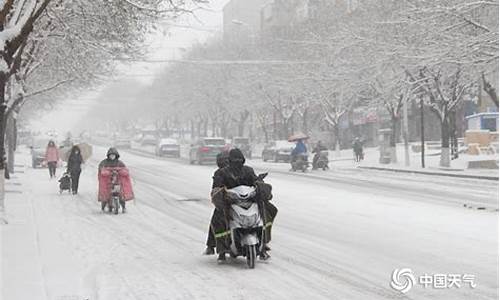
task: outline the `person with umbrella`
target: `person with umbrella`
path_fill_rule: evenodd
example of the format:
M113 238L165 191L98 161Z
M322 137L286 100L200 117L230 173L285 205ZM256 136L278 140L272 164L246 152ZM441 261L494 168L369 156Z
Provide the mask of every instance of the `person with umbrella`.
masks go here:
M310 138L306 135L300 132L289 137L288 141L291 142L296 142L296 145L291 154L291 158L292 164L296 160L299 155L306 155L307 153L307 148L304 142L304 140Z
M78 145L76 145L71 148L67 163L67 172L70 174L72 182L72 193L77 195L78 191L80 174L81 174L81 166L84 161L83 158L81 151Z

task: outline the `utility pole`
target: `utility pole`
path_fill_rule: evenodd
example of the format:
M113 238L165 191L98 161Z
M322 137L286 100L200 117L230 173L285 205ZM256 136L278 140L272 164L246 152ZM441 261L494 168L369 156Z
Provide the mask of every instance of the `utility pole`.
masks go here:
M424 102L423 97L424 96L420 95L420 124L421 148L421 164L422 168L425 168L425 145L424 126Z

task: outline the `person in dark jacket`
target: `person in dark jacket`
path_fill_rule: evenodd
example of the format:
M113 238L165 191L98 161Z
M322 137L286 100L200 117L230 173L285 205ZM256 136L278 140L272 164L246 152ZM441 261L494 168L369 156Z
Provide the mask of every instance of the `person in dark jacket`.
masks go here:
M81 175L81 166L84 161L79 147L75 145L75 146L72 147L68 160L67 167L67 172L70 174L72 182L72 186L71 186L73 195L78 193L78 192L80 173Z
M213 177L212 191L222 188L230 189L241 185L254 186L256 185L258 178L254 171L251 167L244 165L245 161L244 154L238 149L236 148L229 151L229 165L216 171ZM221 237L225 237L227 231L224 232L227 227L225 216L224 217L224 224L212 224L215 232L215 237L218 238L218 234ZM261 259L266 259L270 256L266 253L268 248L266 245L260 255ZM218 251L219 255L218 260L221 261L225 260L225 255L226 251ZM223 232L218 232L221 228Z
M224 212L218 208L214 208L209 227L207 240L206 244L207 248L204 252L205 255L211 255L215 254L216 240L214 231L213 224L219 224L224 221ZM216 160L218 168L213 175L216 176L221 169L225 167L229 164L229 155L228 151L222 151L217 155Z
M312 152L314 154L313 161L313 169L317 169L317 163L320 157L321 152L325 150L327 150L327 148L323 145L321 140L319 140L316 145Z
M356 137L354 141L353 140L353 145L352 145L355 156L355 161L358 162L362 160L363 160L363 143L359 137Z

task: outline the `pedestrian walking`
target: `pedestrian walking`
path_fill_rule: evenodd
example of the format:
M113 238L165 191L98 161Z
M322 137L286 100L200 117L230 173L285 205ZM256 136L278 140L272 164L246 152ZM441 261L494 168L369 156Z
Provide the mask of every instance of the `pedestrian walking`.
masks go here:
M68 160L67 167L67 171L70 175L71 176L72 188L72 193L77 195L78 191L80 174L81 174L81 166L83 162L83 159L80 148L76 145L72 147Z
M52 178L56 176L56 171L59 160L60 159L59 150L55 144L55 142L51 140L48 144L46 149L45 158L45 163L47 164L49 171L50 178Z

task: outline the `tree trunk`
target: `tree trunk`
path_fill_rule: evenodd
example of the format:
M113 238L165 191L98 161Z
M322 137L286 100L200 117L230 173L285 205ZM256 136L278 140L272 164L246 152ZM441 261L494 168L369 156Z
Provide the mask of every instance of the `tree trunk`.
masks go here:
M200 119L197 123L197 132L196 137L198 138L202 136L202 122L204 122Z
M308 118L309 112L307 108L303 113L302 118L302 129L305 134L307 134L309 130L308 125Z
M441 120L441 149L440 166L443 167L450 167L450 155L449 142L450 136L449 129L448 116L445 116L443 120Z
M203 137L207 137L208 135L208 119L206 118L204 119L203 120Z
M244 135L244 128L247 120L250 115L249 111L248 110L244 110L246 111L240 112L240 118L238 124L238 136L243 137Z
M5 162L5 139L6 117L5 92L7 79L7 75L3 73L0 73L0 211L4 211L5 187L5 175L4 177L6 167Z
M397 127L398 119L395 115L391 116L391 131L392 129L390 140L391 164L392 163L397 163L397 151L396 147L397 133Z
M483 89L490 97L492 101L496 106L498 109L499 105L499 102L497 92L495 88L491 85L489 81L487 81L484 75L485 74L482 74L483 84Z
M454 111L450 112L448 117L449 127L450 144L451 154L451 159L457 159L459 155L458 154L458 145L457 130L456 117L456 113L457 112Z
M338 123L334 125L335 143L335 156L337 157L341 157L340 146L340 130L339 125Z
M282 131L281 138L284 139L288 139L288 120L283 119L282 126Z
M273 115L273 139L276 140L278 136L277 131L277 120L276 113L274 110Z
M193 140L196 134L194 120L190 120L190 139Z
M15 117L10 113L7 119L6 136L6 143L8 146L7 158L8 168L7 168L9 173L14 173L15 155L16 146L17 128L16 121Z

